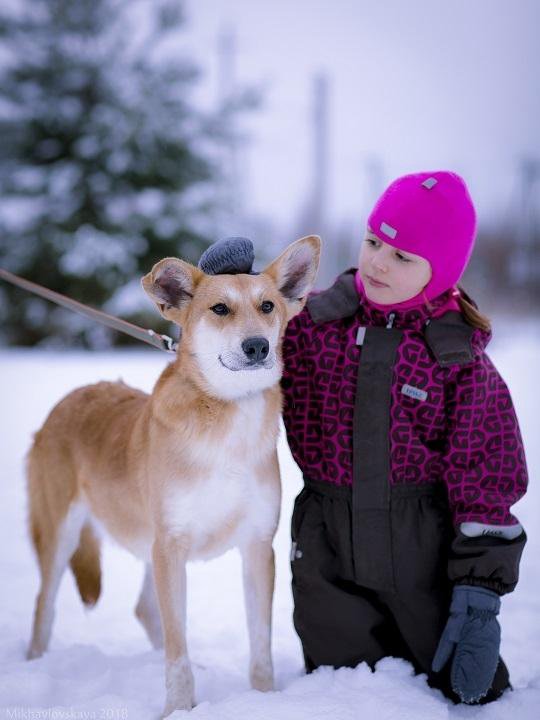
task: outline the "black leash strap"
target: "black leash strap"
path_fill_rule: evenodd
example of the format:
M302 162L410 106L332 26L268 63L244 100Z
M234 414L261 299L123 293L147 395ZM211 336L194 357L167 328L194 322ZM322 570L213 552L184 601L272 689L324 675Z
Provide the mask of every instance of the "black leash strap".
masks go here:
M122 332L166 352L175 353L178 345L171 337L157 333L150 329L145 329L85 305L68 297L20 277L10 272L0 268L0 278L27 291L38 295L48 300L107 326L117 331Z

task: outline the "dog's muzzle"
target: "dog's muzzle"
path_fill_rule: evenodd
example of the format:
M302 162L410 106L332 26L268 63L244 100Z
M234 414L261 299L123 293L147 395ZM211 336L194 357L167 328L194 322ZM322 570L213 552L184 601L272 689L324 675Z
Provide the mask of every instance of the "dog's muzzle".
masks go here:
M232 371L249 370L266 369L270 369L274 366L274 362L270 360L269 356L270 348L268 340L261 336L246 338L241 345L243 352L243 357L236 353L227 353L226 358L219 354L219 361L223 366Z

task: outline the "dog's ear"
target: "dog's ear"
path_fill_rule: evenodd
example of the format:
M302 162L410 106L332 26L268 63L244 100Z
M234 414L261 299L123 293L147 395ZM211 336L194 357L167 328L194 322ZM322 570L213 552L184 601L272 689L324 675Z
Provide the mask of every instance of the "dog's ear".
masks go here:
M163 317L179 324L183 315L191 300L196 286L199 281L205 274L194 266L182 260L175 258L165 258L158 262L147 275L142 278L141 283L144 290L155 304Z
M299 313L302 309L315 280L319 265L321 245L321 240L319 236L312 235L304 237L289 245L283 253L266 268L263 272L271 276L286 301L288 319Z

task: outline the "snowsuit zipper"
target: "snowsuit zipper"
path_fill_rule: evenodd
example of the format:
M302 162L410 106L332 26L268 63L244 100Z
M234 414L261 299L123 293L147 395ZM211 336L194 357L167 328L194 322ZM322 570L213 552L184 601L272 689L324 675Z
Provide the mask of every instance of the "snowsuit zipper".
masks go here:
M386 329L390 329L394 326L393 325L395 318L395 313L390 313L388 317L388 322L386 326Z
M395 316L392 312L386 327L367 326L362 347L358 370L353 422L353 479L352 496L353 518L353 552L356 583L375 590L395 592L390 514L390 453L389 440L391 395L394 363L403 332L392 327Z

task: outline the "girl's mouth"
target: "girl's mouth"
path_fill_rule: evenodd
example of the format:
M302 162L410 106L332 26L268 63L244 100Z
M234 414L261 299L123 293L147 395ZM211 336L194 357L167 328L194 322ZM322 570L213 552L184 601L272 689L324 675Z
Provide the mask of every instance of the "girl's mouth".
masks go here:
M386 284L378 281L368 275L367 277L369 284L373 286L374 287L390 287Z

